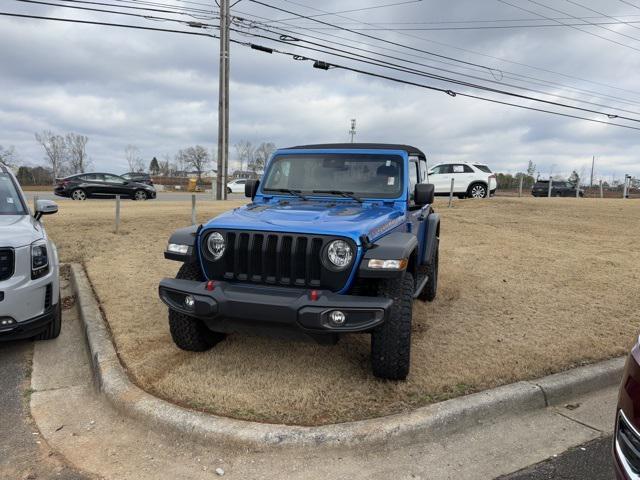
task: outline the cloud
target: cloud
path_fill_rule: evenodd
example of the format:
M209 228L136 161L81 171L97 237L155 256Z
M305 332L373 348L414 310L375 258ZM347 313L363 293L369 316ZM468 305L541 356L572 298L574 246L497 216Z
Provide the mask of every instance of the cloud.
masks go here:
M45 128L61 133L72 131L90 136L88 150L97 170L126 171L123 149L128 144L138 145L146 161L178 150L197 143L213 149L217 140L218 66L218 40L213 38L0 17L0 90L0 145L14 145L25 162L42 163L43 153L32 134ZM640 174L640 166L635 158L640 141L637 132L457 97L338 69L318 70L308 61L295 61L285 55L262 53L237 44L232 46L230 94L230 140L272 141L279 146L347 140L350 118L357 118L357 140L415 144L426 152L432 162L456 159L487 162L494 170L515 171L525 168L529 158L545 173L552 169L566 173L589 164L592 154L598 157L597 168L601 175ZM543 28L389 32L368 30L361 32L413 48L406 48L343 31L306 29L307 34L370 50L413 62L405 66L442 75L453 75L434 68L456 71L455 77L511 90L491 79L549 93L542 98L565 102L558 94L629 111L628 116L640 118L640 92L636 91L640 74L640 53L564 26ZM317 18L352 28L373 28L353 21L360 20L379 26L389 21L399 28L470 25L415 23L421 22L487 20L474 25L497 26L496 19L529 19L525 23L537 23L536 17L497 2L445 2L440 0ZM234 38L423 84L472 92L469 88L302 49L300 42L281 43L234 34ZM14 4L5 11L170 28L189 29L183 25L29 4ZM276 3L286 9L314 16L313 8L334 11L370 6L366 1L316 3L306 0L307 9L288 1ZM236 10L274 19L289 15L243 1ZM638 14L601 0L590 6L614 16ZM562 7L578 17L595 15L569 4ZM621 40L619 36L595 27L583 27L608 38ZM603 115L574 111L578 115L607 120ZM618 31L639 37L632 28L616 26ZM513 102L545 108L551 107L513 98ZM472 91L476 94L508 101L492 93ZM322 28L308 20L289 22ZM558 15L537 6L535 10L548 16ZM186 4L164 0L178 9ZM464 75L480 77L483 81L470 79Z

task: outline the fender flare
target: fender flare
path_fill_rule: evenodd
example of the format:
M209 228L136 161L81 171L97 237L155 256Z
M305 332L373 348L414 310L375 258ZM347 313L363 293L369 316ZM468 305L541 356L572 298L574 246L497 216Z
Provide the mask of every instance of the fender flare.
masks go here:
M436 213L431 213L427 218L426 232L425 237L424 256L424 264L431 265L433 261L439 245L440 225L440 215Z
M381 259L385 260L398 259L410 259L418 247L418 241L416 235L412 233L402 232L394 232L377 240L371 247L367 249L362 258L358 272L358 276L364 278L394 278L402 275L405 271L372 269L368 268L368 259Z
M196 259L196 252L197 236L202 226L192 225L192 226L181 228L172 233L169 239L169 244L188 245L187 253L183 254L174 252L165 251L164 256L166 259L184 262L192 261Z

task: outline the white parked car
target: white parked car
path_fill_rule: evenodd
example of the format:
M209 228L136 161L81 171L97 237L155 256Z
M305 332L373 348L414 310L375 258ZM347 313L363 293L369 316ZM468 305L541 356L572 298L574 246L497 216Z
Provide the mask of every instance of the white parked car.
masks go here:
M235 179L228 183L227 184L227 193L240 193L244 194L245 192L245 186L247 179Z
M0 340L10 340L32 338L43 340L56 338L60 334L61 324L61 308L59 278L59 266L57 252L54 244L48 237L40 220L43 215L56 213L58 208L55 202L48 200L37 200L35 215L31 216L25 197L13 173L0 162Z
M453 190L454 194L460 198L485 198L489 194L494 194L497 187L497 180L495 176L487 165L479 163L457 162L438 163L428 171L428 183L435 184L435 191L436 195L449 195L451 188L451 179L455 180Z

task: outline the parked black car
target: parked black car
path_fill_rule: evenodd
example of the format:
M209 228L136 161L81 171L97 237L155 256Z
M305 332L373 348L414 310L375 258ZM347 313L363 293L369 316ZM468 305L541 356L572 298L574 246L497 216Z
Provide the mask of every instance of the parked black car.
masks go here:
M130 181L116 175L107 173L83 173L56 180L55 194L60 196L69 197L75 200L85 200L86 198L94 196L99 197L119 195L137 200L143 200L156 198L156 191L152 186L142 183Z
M126 180L134 182L147 184L152 186L153 184L151 177L148 173L140 172L130 172L120 175Z
M551 197L576 197L576 187L568 181L553 181L551 188ZM532 189L532 195L535 197L547 197L549 194L549 180L537 180ZM579 197L584 197L584 192L581 188L578 193Z

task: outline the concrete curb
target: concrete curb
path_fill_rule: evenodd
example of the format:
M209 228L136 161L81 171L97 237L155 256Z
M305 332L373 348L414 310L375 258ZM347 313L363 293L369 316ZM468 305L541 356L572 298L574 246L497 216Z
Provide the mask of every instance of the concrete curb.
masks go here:
M373 445L400 445L448 434L510 414L516 414L560 403L566 398L613 385L620 381L625 358L615 359L553 375L531 382L520 382L426 406L407 413L367 420L315 427L308 427L268 424L231 419L189 410L152 396L135 385L130 381L118 358L107 325L96 300L90 283L82 266L78 264L71 264L71 277L90 352L96 387L118 411L151 427L175 434L184 435L203 443L230 444L253 449L263 449L267 447L331 447L360 444Z

